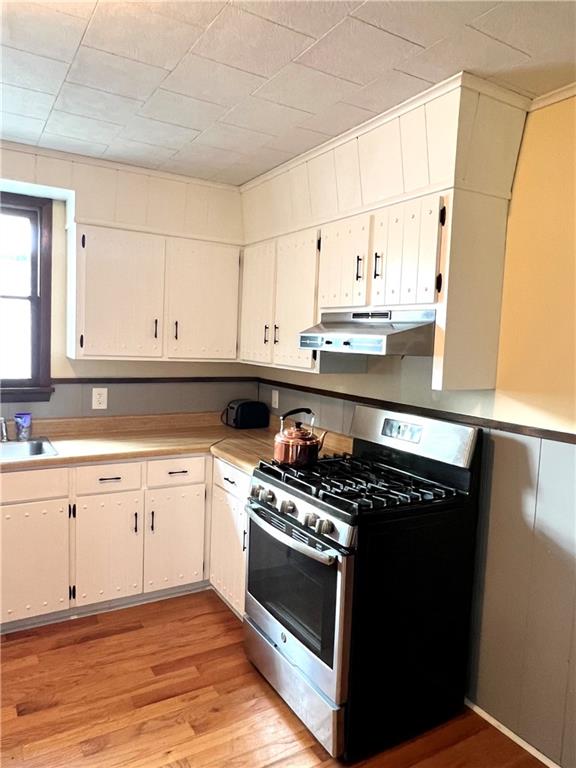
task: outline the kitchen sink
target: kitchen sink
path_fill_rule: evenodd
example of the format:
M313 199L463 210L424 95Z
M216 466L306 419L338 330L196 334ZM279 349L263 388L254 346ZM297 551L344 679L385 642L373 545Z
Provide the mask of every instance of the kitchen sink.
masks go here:
M57 452L47 438L38 438L33 440L17 442L18 441L0 442L0 460L11 459L20 460L42 456L56 456Z

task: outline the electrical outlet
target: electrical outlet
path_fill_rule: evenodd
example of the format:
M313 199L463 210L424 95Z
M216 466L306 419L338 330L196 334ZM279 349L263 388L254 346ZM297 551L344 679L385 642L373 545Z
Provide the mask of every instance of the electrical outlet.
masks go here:
M107 409L108 405L108 388L92 388L92 409Z
M271 396L271 407L276 410L279 406L279 391L275 389L272 389Z

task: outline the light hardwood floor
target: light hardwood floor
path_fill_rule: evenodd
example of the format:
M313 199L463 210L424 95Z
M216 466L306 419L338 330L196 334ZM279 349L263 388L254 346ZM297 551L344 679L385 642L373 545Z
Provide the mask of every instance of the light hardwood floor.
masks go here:
M2 640L2 765L26 768L203 768L207 766L231 768L333 768L340 763L331 759L246 659L243 651L241 623L213 592L209 591L9 635ZM469 710L453 721L401 746L361 764L369 768L540 768L542 764Z

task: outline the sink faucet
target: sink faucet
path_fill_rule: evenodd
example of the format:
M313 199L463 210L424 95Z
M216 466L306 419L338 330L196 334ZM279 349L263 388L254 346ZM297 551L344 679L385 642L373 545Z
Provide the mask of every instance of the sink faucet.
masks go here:
M6 421L5 417L0 417L0 442L7 442L8 440Z

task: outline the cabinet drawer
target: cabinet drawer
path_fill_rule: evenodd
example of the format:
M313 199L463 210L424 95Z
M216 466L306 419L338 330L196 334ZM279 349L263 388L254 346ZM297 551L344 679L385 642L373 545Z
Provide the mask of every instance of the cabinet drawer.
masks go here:
M139 490L142 484L142 463L120 463L116 464L96 465L76 468L76 495L85 495L101 493L110 493L118 491Z
M221 459L214 459L213 482L228 492L233 494L240 499L244 500L248 497L250 482L250 475L234 467Z
M25 501L69 497L69 470L65 468L10 472L3 472L0 477L1 489L1 500L3 504Z
M149 488L198 483L203 483L205 480L205 461L204 457L187 457L179 458L174 458L151 461L147 461L147 484Z

